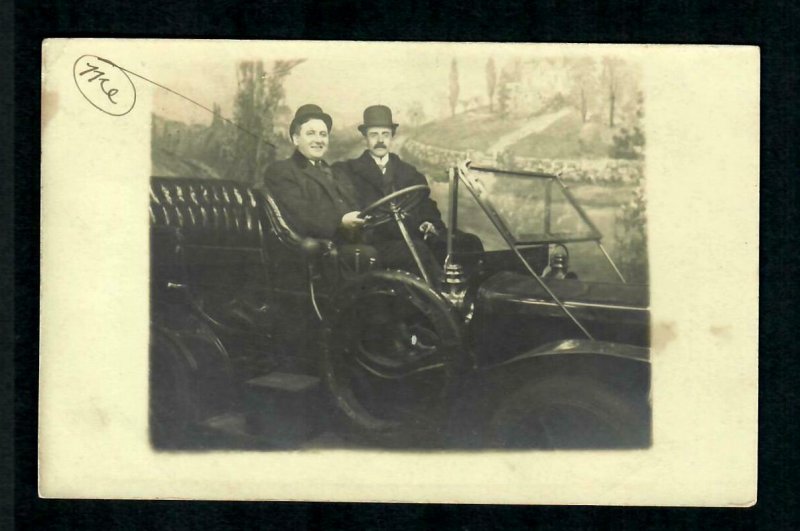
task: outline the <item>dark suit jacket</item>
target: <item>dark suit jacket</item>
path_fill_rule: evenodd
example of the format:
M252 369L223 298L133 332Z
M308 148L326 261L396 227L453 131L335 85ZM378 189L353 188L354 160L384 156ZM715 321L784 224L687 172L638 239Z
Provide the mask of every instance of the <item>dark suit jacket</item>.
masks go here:
M413 166L403 161L395 153L390 153L386 171L384 176L367 150L358 158L340 162L334 164L334 168L347 174L354 185L359 208L362 209L393 191L415 185L428 184L426 177ZM410 233L416 237L421 237L419 227L423 222L430 221L442 237L446 230L436 203L427 195L410 214L405 223ZM395 224L391 223L377 228L374 238L379 240L388 239L398 239L402 237ZM383 185L388 182L388 186Z
M290 226L301 235L319 238L334 239L343 215L348 212L358 210L356 196L349 179L332 169L332 179L327 179L320 169L311 164L298 150L288 159L276 162L266 170L264 180ZM328 166L325 161L319 163Z

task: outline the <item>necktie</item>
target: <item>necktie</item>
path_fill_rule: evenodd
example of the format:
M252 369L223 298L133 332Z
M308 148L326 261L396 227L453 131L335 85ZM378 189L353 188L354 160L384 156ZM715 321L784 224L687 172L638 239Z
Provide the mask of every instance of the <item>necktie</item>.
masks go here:
M324 180L329 183L331 192L333 195L335 203L342 214L348 212L350 208L348 203L351 201L342 189L337 181L334 177L331 168L327 165L321 162L317 162L316 166L317 170Z
M316 167L326 180L332 183L333 181L332 173L330 169L327 165L324 165L320 162L316 163Z
M391 174L388 174L387 170L388 160L382 165L378 165L382 176L381 180L381 184L384 191L387 194L393 191L393 180Z

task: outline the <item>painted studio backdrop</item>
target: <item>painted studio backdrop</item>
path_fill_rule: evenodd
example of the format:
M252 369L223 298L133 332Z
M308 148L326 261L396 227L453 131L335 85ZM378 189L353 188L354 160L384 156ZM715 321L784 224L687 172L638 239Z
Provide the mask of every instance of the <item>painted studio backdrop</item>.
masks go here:
M404 57L382 57L377 61L360 61L354 56L335 61L303 57L270 57L224 62L210 59L191 64L192 75L176 70L175 78L161 81L211 108L216 115L163 90L156 90L152 123L152 175L232 179L250 184L259 182L270 163L288 157L293 149L286 131L297 107L305 103L317 103L334 118L327 160L331 163L360 155L365 145L357 129L364 107L378 103L390 106L399 126L393 150L427 176L435 199L446 218L446 167L465 157L484 166L559 174L604 235L604 245L629 281L647 282L646 203L644 192L646 138L644 128L646 98L642 91L640 66L615 56L509 55L472 54L432 54L415 57L413 63ZM462 228L480 236L488 250L501 245L499 237L466 201L458 218ZM585 246L575 246L572 262L585 279L612 280L615 273L586 255ZM492 191L495 205L512 220L526 193L511 185ZM203 83L190 82L202 71Z

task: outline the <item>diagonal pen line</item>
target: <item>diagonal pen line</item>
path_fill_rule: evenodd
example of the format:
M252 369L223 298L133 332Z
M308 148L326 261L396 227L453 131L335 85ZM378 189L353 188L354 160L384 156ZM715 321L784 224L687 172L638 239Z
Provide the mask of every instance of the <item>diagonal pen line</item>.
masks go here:
M275 145L265 140L261 137L243 128L234 122L191 98L172 89L142 75L121 66L105 58L97 57L101 60L130 74L184 99L192 103L227 122L235 127L239 130L249 135L270 147L275 148Z

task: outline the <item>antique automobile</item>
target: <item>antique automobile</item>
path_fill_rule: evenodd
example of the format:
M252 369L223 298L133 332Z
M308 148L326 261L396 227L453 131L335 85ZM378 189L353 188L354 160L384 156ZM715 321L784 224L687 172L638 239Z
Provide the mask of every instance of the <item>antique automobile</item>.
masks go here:
M464 165L448 170L447 253L442 272L427 271L417 256L418 271L383 270L357 254L345 269L335 243L297 235L268 191L222 180L153 177L151 181L151 293L150 438L156 448L208 448L216 445L266 448L337 446L412 448L642 448L651 444L648 287L627 283L602 245L600 232L557 175L506 171ZM408 239L402 220L430 190L425 185L395 191L362 211L366 228L394 222ZM456 247L460 214L467 202L496 232L504 248L464 253ZM616 282L587 281L570 268L570 246L587 243L596 246L598 257L620 280ZM512 211L495 203L496 191L512 181L526 190L524 203Z

